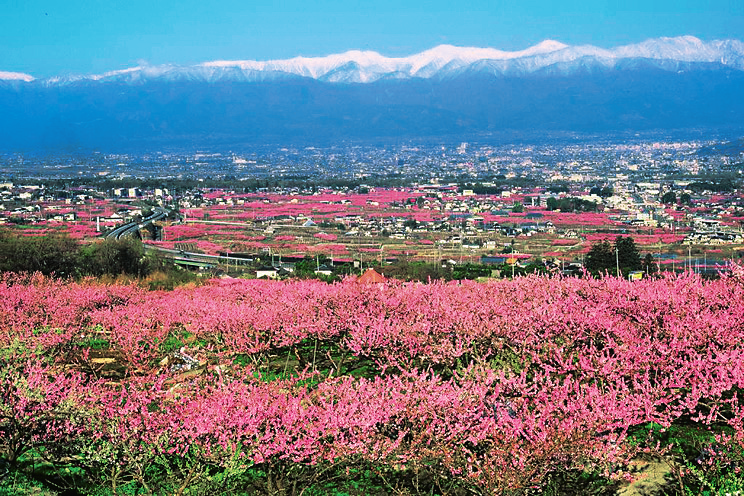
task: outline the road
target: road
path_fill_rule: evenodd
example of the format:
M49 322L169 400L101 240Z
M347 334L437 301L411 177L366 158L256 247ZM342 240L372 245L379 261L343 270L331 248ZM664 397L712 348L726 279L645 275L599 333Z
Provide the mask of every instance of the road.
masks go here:
M210 255L199 253L184 252L183 250L171 249L147 244L143 244L146 251L156 251L170 258L177 264L202 265L212 267L218 264L224 264L228 265L232 263L237 265L245 262L245 258L235 257ZM115 228L105 236L108 239L114 239L118 240L126 237L130 237L153 222L165 219L168 215L169 211L160 207L156 207L151 215L137 222L131 222Z
M118 227L114 229L106 235L106 238L119 240L124 237L128 237L133 235L143 228L155 221L162 220L168 216L168 211L165 209L160 207L156 207L151 215L138 222L131 222Z

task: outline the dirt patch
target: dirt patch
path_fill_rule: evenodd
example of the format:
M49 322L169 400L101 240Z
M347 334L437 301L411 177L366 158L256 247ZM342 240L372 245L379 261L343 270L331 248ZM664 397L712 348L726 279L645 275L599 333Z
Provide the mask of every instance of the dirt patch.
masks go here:
M616 496L659 496L667 494L674 494L674 485L672 479L673 476L667 464L660 460L634 460L631 464L630 469L633 476L633 481L616 492Z

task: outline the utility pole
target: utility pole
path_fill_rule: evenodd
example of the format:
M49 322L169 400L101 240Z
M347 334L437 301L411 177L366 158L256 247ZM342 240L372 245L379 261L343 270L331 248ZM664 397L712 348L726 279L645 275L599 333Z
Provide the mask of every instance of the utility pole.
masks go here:
M661 254L661 245L662 247L661 240L660 239L658 250L657 269L657 273L660 274L661 272L661 259L662 261Z
M619 277L620 277L619 264L619 251L617 247L615 248L616 254L616 276Z
M688 257L687 262L688 266L688 270L692 271L691 258L691 245L692 244L688 245Z

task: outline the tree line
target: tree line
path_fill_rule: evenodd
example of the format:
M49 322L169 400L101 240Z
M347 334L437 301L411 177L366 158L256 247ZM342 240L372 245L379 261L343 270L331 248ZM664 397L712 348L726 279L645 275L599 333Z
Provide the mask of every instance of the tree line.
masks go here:
M41 236L26 236L6 230L0 230L0 272L37 272L58 277L77 277L110 275L117 276L122 274L130 276L143 277L157 271L167 271L171 269L162 258L145 252L143 244L139 240L128 238L118 240L106 239L91 243L81 243L64 233L59 233Z
M588 271L596 276L607 273L627 276L631 271L642 271L650 275L657 272L658 268L651 254L647 254L642 259L633 237L618 236L612 244L607 240L593 244L587 256L585 266Z

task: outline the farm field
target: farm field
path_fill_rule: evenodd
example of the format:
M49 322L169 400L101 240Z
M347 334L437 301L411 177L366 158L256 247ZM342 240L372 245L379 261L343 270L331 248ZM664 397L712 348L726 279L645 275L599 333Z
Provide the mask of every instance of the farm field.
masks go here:
M360 284L353 276L340 282L216 279L167 291L148 291L133 285L62 281L35 275L2 275L0 288L0 462L8 475L0 483L34 485L52 494L212 494L615 494L641 478L640 465L664 464L668 469L662 488L669 494L723 494L744 489L744 411L740 395L744 384L744 269L734 265L731 273L710 281L689 272L636 281L529 276L486 282Z
M670 207L665 212L676 225L653 227L628 224L622 212L607 209L601 212L565 212L527 205L522 212L513 212L515 204L532 201L530 196L516 195L506 198L493 195L464 196L454 191L427 193L410 188L392 189L379 188L366 193L325 191L316 194L240 193L223 190L206 190L196 199L182 200L181 223L174 216L164 224L156 239L145 240L152 245L168 249L184 249L210 255L233 253L252 255L270 253L279 257L313 257L321 255L344 262L355 260L381 263L402 258L413 261L451 260L455 263L479 262L481 257L508 251L536 260L553 260L559 263L582 262L593 244L605 240L613 241L619 234L633 237L642 254L651 253L662 268L675 269L689 265L715 267L730 259L740 257L744 247L741 243L717 243L686 239L693 230L689 219L696 215L710 216L718 212L699 206L687 206L683 212ZM84 242L94 241L135 210L134 205L115 200L87 200L81 204L43 203L35 206L42 212L34 222L7 225L3 228L29 235L65 234ZM716 215L722 227L734 231L742 222L739 211L730 209Z
M219 190L209 196L210 200L223 203L203 208L183 210L188 226L173 226L166 235L166 245L191 241L207 251L250 251L269 249L274 253L295 256L322 253L335 257L384 259L403 255L412 259L433 260L442 256L464 261L476 261L481 254L494 253L511 243L520 253L568 259L580 258L590 249L584 233L606 231L611 239L627 227L607 213L579 213L550 211L533 206L522 213L509 212L514 203L524 199L520 195L505 201L495 196L464 197L455 193L445 193L436 198L411 190L379 190L365 194L325 194L312 196L265 194L227 195ZM681 242L685 236L663 229L631 229L645 234L638 243L651 248ZM448 205L460 201L470 201L471 209L455 207ZM509 226L515 230L507 236L499 226ZM252 234L245 228L257 231ZM308 219L312 225L304 225Z

